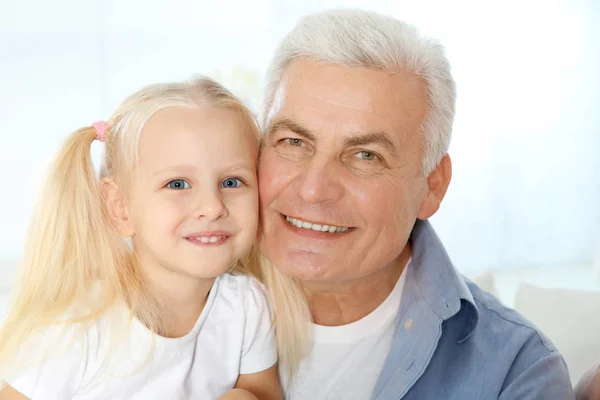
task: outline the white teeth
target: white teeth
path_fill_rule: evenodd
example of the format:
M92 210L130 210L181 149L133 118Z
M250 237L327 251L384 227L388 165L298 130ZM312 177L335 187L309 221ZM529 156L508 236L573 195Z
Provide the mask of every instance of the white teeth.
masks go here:
M286 219L290 224L299 228L310 229L317 231L335 233L333 232L342 233L348 231L349 227L342 227L332 226L328 225L314 224L290 217L286 217Z
M200 237L196 239L203 243L215 243L220 240L226 237L224 236L211 236L209 237Z

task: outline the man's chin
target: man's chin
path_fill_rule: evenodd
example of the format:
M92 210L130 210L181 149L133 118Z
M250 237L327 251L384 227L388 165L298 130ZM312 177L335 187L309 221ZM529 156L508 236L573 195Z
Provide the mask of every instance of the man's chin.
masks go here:
M284 252L278 252L278 254L273 254L273 257L266 256L282 274L304 281L323 280L330 268L330 257L326 256L322 254L304 250L287 250Z

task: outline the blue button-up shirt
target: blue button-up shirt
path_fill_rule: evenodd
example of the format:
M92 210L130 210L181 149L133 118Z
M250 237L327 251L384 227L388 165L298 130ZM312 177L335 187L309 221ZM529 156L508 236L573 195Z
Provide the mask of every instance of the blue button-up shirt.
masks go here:
M474 399L533 400L566 400L574 398L566 364L552 343L530 322L511 309L504 306L493 296L482 290L457 272L429 222L418 220L411 235L412 261L408 269L392 347L371 397L378 400L399 399L411 400L442 399L470 400Z

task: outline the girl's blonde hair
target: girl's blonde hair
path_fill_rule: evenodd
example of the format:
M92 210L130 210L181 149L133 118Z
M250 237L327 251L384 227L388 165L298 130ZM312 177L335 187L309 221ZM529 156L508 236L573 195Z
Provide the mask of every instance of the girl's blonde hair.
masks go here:
M155 302L146 290L131 249L112 224L103 199L101 180L108 177L122 184L133 178L138 159L138 144L143 127L156 112L169 107L185 107L212 106L230 109L244 116L259 141L259 128L253 115L238 99L222 86L209 78L200 77L184 82L151 85L135 93L126 99L106 123L105 149L100 174L96 172L91 159L90 148L98 133L92 126L80 129L69 136L50 169L31 221L9 312L0 331L0 377L14 369L14 361L25 342L49 328L79 326L83 331L118 302L127 302L133 315L155 332L161 332L162 317ZM234 272L250 274L266 282L273 304L280 362L292 371L302 356L306 345L308 306L297 284L290 278L282 276L271 264L264 262L255 247L233 268Z

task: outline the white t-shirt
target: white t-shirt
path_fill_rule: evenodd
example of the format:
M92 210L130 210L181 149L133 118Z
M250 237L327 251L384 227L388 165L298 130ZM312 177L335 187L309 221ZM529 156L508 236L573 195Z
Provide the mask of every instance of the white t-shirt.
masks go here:
M273 366L276 362L276 348L270 312L262 287L256 280L248 277L225 274L217 278L209 294L206 304L193 329L185 336L178 338L166 338L151 333L142 323L135 319L126 327L116 346L114 341L105 340L114 331L107 329L108 320L114 329L115 316L122 317L122 321L130 320L127 316L127 309L122 307L104 316L67 348L68 352L57 355L13 377L5 379L11 386L31 399L59 400L109 399L113 400L158 399L215 399L234 387L239 375L259 372ZM53 332L43 332L41 340L50 345ZM35 354L34 347L25 349Z
M282 372L281 376L286 400L355 399L365 400L370 397L389 351L395 329L394 319L398 313L408 264L390 294L382 304L372 312L358 321L342 326L325 326L313 324L314 343L310 356L301 362L298 371L292 381L288 381Z

